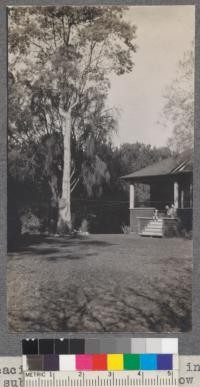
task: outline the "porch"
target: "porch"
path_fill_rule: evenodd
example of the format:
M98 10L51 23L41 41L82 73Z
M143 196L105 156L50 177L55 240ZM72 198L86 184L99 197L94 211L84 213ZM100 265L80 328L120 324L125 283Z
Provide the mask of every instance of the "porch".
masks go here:
M170 158L159 162L128 175L121 177L129 183L129 200L130 222L130 231L145 236L173 236L178 235L178 230L183 229L188 232L192 230L192 208L193 196L192 173L192 167L191 160L185 160ZM148 200L141 202L136 191L138 184L147 185L149 188ZM167 207L174 205L175 216L168 216L167 211ZM153 215L156 208L158 215L158 219L153 221Z

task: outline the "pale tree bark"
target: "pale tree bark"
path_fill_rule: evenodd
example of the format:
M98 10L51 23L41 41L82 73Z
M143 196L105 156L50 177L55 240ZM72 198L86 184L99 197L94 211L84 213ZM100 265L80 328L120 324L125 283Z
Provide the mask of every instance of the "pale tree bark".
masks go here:
M62 234L70 231L72 227L71 218L71 208L70 185L70 175L71 153L70 145L71 123L71 108L67 112L60 108L60 113L62 121L63 145L63 169L62 188L62 192L61 196L58 200L58 213L57 232Z

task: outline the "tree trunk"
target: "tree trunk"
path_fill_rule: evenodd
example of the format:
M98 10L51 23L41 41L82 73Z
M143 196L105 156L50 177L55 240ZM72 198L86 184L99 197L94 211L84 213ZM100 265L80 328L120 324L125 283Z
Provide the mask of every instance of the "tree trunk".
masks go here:
M67 233L71 230L72 226L71 221L71 209L70 186L70 170L71 152L70 145L71 123L71 110L66 111L60 110L62 120L63 136L63 167L62 190L62 194L58 201L58 213L57 232L61 234Z
M58 206L58 187L57 176L54 175L53 174L49 180L49 186L51 190L51 200L48 219L48 230L49 230L51 234L55 234L57 232L57 228Z

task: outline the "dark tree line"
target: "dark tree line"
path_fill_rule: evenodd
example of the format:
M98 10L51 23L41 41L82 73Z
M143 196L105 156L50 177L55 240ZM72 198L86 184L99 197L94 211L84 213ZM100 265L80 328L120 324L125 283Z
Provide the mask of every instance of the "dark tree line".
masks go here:
M158 148L140 143L128 144L124 144L118 148L109 143L96 143L95 150L96 160L101 160L98 166L102 171L93 180L94 172L90 171L90 176L81 175L71 194L72 206L72 218L73 228L79 229L84 221L87 221L89 232L121 232L123 224L129 224L128 215L129 188L127 183L120 179L121 176L132 172L171 155L169 148ZM61 184L62 178L61 171L57 168L58 160L62 158L62 150L58 145L60 141L56 142L53 134L51 143L50 138L42 143L41 147L45 155L45 161L38 173L38 177L34 179L32 175L25 167L27 158L25 154L17 155L19 165L16 164L16 159L13 150L12 154L13 158L9 157L9 176L8 180L9 188L9 208L10 212L9 225L10 231L15 233L15 227L20 217L25 224L25 231L31 232L31 228L40 232L56 232L57 216L57 208L49 184L48 178L45 174L45 163L49 164L49 157L51 160L51 169L55 165L54 173L56 177L58 184ZM136 202L140 205L148 199L148 188L139 184L136 188ZM92 159L90 160L87 149L86 154L82 153L82 160L88 164L86 171L97 167L92 165ZM58 147L58 151L52 152L52 144ZM73 156L80 162L80 152ZM34 227L34 218L39 220Z

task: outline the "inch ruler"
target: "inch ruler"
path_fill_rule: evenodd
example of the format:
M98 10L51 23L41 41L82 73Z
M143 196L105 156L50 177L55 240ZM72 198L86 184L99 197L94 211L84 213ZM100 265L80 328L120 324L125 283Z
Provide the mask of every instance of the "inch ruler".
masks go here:
M29 372L24 372L24 387L132 387L136 386L140 387L159 386L164 386L177 387L179 384L179 376L178 371L115 371L111 372L107 371L106 372L90 371L67 371L45 372L27 371Z

